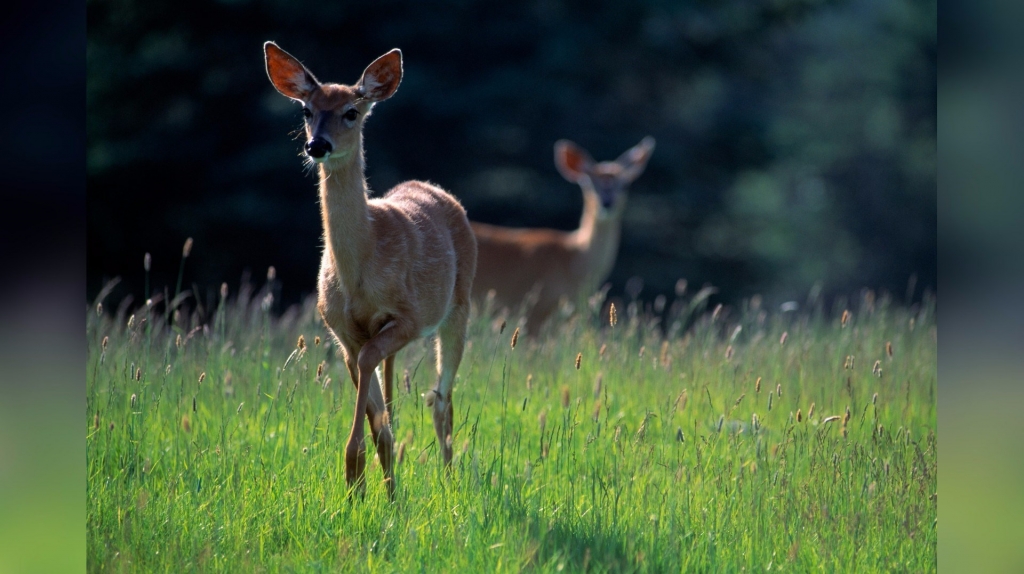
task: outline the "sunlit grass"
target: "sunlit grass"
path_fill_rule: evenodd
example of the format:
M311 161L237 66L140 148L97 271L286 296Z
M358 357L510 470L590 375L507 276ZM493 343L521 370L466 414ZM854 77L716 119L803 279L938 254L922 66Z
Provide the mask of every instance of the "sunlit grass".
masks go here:
M89 311L87 380L88 558L89 570L212 571L634 571L934 571L936 530L936 337L933 302L912 310L891 306L884 298L855 305L844 327L838 313L762 311L756 304L711 312L685 298L669 308L665 325L632 304L619 303L616 327L608 326L608 311L557 319L548 337L511 342L513 327L477 318L455 388L454 473L444 477L429 413L420 395L433 386L433 357L428 343L415 343L398 355L395 414L397 501L388 503L377 462L369 463L367 497L350 499L344 479L344 447L351 421L355 391L312 304L273 317L261 304L266 292L242 293L187 314L137 308L134 319Z

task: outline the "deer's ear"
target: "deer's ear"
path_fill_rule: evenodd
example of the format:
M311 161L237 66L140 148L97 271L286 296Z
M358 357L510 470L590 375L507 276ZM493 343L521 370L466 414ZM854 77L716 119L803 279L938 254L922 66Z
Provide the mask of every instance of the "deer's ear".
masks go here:
M632 148L623 153L616 161L622 168L622 173L621 177L631 182L642 174L653 152L655 145L655 141L653 137L647 135L642 141Z
M397 89L401 81L403 73L401 51L396 48L378 58L367 67L356 86L358 92L366 99L373 102L383 101L391 97Z
M574 183L579 183L582 178L586 176L595 163L588 152L574 143L568 140L559 140L555 145L555 163L558 170L563 177L567 180Z
M296 100L305 101L312 92L319 87L319 83L310 71L294 57L272 42L266 42L264 46L267 72L272 83L279 92L288 97Z

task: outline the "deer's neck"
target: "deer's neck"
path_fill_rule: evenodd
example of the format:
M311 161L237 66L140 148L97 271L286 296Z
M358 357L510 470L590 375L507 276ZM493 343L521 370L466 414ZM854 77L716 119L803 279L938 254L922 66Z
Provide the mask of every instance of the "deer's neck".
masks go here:
M370 254L372 243L372 227L368 209L367 198L368 191L364 175L361 145L359 152L342 163L320 164L320 199L326 248L343 288L351 288L358 285L363 268Z
M613 267L619 246L622 214L619 209L601 219L599 201L594 194L584 193L584 207L579 229L575 232L578 246L587 263L587 280L589 289L596 289L598 283L605 279Z

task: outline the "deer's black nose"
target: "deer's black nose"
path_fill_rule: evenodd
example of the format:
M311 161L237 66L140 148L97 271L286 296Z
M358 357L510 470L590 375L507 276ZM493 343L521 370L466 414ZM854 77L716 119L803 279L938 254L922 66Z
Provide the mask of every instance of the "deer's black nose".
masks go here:
M306 142L305 146L305 151L311 158L319 159L332 152L332 145L326 140L324 138L316 137Z

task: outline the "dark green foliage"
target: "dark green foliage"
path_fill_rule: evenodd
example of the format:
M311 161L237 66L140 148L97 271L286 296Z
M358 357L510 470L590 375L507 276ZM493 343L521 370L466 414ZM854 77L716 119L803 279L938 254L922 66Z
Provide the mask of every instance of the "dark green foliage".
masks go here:
M620 258L611 278L616 293L632 275L646 279L645 296L671 291L677 277L718 286L727 301L757 291L788 299L822 280L827 295L868 285L904 295L908 275L916 272L918 289L935 285L935 4L911 0L667 2L365 2L361 3L106 1L88 2L88 292L93 296L107 276L126 275L120 293L141 291L142 272L134 273L146 250L154 253L154 284L173 283L178 250L187 235L197 239L190 277L205 286L275 265L289 286L282 298L292 301L313 290L321 230L312 177L301 172L300 143L287 135L301 124L299 108L274 92L264 73L261 45L271 38L302 59L322 80L352 83L370 60L397 45L405 54L406 76L394 99L382 104L366 127L369 184L379 192L405 179L429 179L455 192L476 220L512 225L572 228L579 219L579 189L559 178L552 161L552 143L570 137L600 160L613 158L649 133L659 141L649 168L635 184L626 215Z

